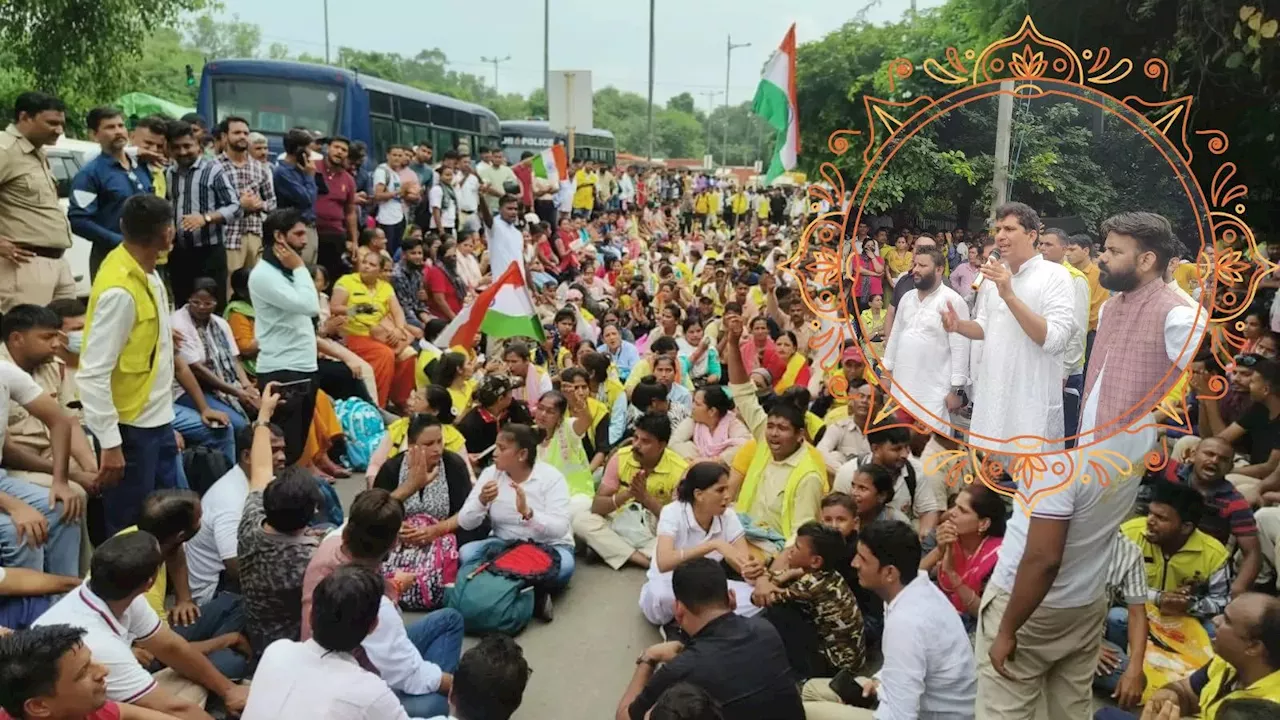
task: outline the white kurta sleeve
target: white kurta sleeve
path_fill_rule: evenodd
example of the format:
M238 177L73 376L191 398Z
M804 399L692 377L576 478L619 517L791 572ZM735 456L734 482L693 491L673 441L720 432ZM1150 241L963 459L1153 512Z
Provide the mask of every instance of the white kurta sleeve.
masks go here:
M1064 353L1074 334L1075 327L1074 308L1074 292L1071 286L1071 276L1065 269L1057 268L1061 272L1045 273L1045 286L1041 288L1042 302L1041 316L1046 320L1046 334L1042 347L1047 354L1056 355Z
M1208 313L1201 306L1181 306L1173 308L1166 316L1164 334L1167 357L1178 366L1180 370L1185 370L1194 355L1206 330Z
M959 333L948 333L947 336L950 353L950 384L954 387L967 385L969 381L969 366L971 341ZM943 300L953 308L961 320L970 320L970 313L967 305L957 294L948 296Z

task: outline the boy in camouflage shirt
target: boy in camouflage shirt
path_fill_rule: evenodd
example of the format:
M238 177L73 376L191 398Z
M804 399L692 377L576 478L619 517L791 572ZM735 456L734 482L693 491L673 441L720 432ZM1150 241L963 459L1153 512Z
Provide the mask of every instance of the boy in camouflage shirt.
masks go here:
M837 569L846 556L845 544L839 532L812 521L799 527L794 545L785 552L785 560L789 569L778 573L771 573L757 580L753 603L779 609L795 608L812 624L817 636L819 654L829 663L831 675L843 669L853 673L862 666L864 659L863 621L856 599ZM784 641L789 641L789 632L783 632Z

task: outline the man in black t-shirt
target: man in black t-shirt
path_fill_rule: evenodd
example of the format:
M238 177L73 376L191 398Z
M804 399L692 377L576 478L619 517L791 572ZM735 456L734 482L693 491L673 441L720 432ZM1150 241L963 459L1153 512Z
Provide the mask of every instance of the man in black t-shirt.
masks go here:
M1253 371L1247 384L1252 403L1239 419L1229 424L1224 423L1218 401L1204 396L1208 389L1204 377L1198 376L1192 379L1193 389L1200 395L1201 417L1201 430L1206 435L1213 435L1232 444L1238 453L1248 459L1247 465L1233 469L1231 475L1240 475L1262 481L1242 486L1237 482L1237 487L1254 504L1262 493L1280 490L1280 476L1276 473L1280 465L1280 363L1254 354L1238 356L1235 362Z
M736 603L721 564L703 556L678 565L672 574L676 622L691 639L687 646L679 642L666 642L648 648L637 660L635 673L620 703L616 719L642 720L668 687L684 681L702 688L720 703L724 717L739 720L802 720L806 716L782 640L775 629L764 619L740 617L734 613Z

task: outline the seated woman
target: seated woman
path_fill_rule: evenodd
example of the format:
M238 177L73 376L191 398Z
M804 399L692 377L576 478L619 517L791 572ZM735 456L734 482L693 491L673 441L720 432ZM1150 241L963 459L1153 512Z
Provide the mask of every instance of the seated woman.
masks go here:
M748 616L756 615L762 609L752 604L750 598L753 588L750 582L763 575L764 567L751 557L751 551L737 514L730 505L728 471L719 463L701 462L691 466L676 489L676 501L664 507L658 519L656 552L648 569L647 580L641 591L639 605L646 619L655 625L662 626L672 622L675 602L671 582L673 569L685 561L703 557L724 562L749 581L729 580L729 586L734 592L738 614Z
M371 455L366 471L366 476L370 487L382 466L389 460L398 456L407 450L410 445L409 432L412 416L421 413L427 413L437 418L442 424L442 433L444 448L447 452L458 454L467 463L465 439L454 424L455 419L452 408L452 400L448 392L439 386L432 385L411 394L407 404L409 416L400 418L390 423L379 445ZM472 474L468 461L468 474Z
M536 429L541 437L538 449L538 459L553 467L564 475L568 484L570 498L571 514L589 510L595 491L595 481L589 465L589 456L584 446L582 434L578 433L576 425L582 424L579 418L566 416L571 403L564 392L553 390L543 395L532 409Z
M500 427L510 422L527 424L530 419L527 407L521 403L513 402L511 384L505 376L490 375L485 377L480 387L475 393L476 405L458 421L457 426L466 443L466 449L473 468L478 470L486 467L492 462Z
M523 539L552 546L560 559L558 573L548 588L535 588L537 614L545 619L550 618L550 596L544 591L562 588L570 581L575 567L574 544L570 529L569 489L564 475L546 463L538 461L538 434L525 424L509 424L499 432L492 465L479 476L457 517L461 530L477 531L487 519L491 526L491 537L464 544L460 550L460 561L463 568L474 563L495 545L503 546Z
M771 338L767 319L762 315L758 315L750 321L750 333L737 340L743 363L748 374L758 368L768 369L770 379L781 378L786 368L779 354L775 341ZM728 318L724 321L727 325Z
M401 607L411 610L428 610L441 606L445 587L455 580L459 564L458 548L468 542L488 536L488 528L483 524L471 530L460 530L457 517L472 488L470 474L462 457L445 449L443 439L444 426L439 418L429 414L417 413L410 417L407 437L410 444L408 450L392 458L381 467L374 481L374 487L385 489L404 504L404 520L398 544L382 567L388 576L402 571L415 575L415 581L402 591L400 601Z
M435 362L434 373L431 379L432 383L445 389L451 397L453 411L460 418L465 416L471 408L472 399L477 383L472 377L475 371L474 365L466 353L451 351L442 354Z
M566 398L567 410L572 419L573 431L580 439L589 462L589 469L593 474L605 464L610 446L609 440L610 412L606 405L591 395L587 371L579 367L572 367L563 371L560 377L561 391Z
M656 538L654 531L657 517L673 497L675 488L688 467L687 461L668 447L671 433L670 419L665 414L645 413L635 424L632 443L619 449L610 459L589 511L574 515L572 521L574 533L616 571L629 562L640 567L647 567L653 555Z
M172 313L171 320L173 329L183 337L178 350L205 391L205 398L210 408L224 413L228 416L235 434L248 427L250 415L256 416L261 397L238 360L239 351L229 324L222 318L215 315L217 282L210 278L199 278L194 282L193 291L186 304ZM194 409L195 405L189 394L185 393L175 401Z
M937 546L922 559L920 569L935 575L940 588L960 613L967 632L975 632L980 601L986 585L993 572L1006 529L1006 509L1003 497L979 481L968 486L956 497L955 505L943 515L944 519L936 530Z
M705 334L705 330L699 317L692 316L685 319L683 323L683 337L677 338L680 358L695 388L719 383L722 373L720 358L714 344Z
M739 414L757 441L737 495L737 509L746 516L743 521L753 546L765 557L773 557L793 538L796 530L805 523L819 518L821 499L828 489L827 471L822 456L806 439L806 409L786 401L774 402L767 413L762 407L744 365L741 349L752 341L744 339L741 317L732 314L725 317L726 357L730 390Z
M377 403L380 408L402 408L414 386L414 362L417 355L409 345L413 338L391 284L382 279L379 255L366 251L360 256L357 273L342 276L335 285L330 307L333 316L346 316L346 346L373 367L378 392Z
M254 333L255 325L255 315L248 286L250 268L242 268L233 272L230 277L232 294L224 311L223 315L228 324L237 347L242 366L249 377L253 380L256 375L256 363L259 347Z
M774 385L774 392L780 393L793 387L806 388L809 384L811 374L808 357L802 351L795 333L788 330L781 333L775 342L777 354L783 365L784 370Z
M694 392L692 415L678 424L673 432L671 444L672 449L693 462L712 461L730 465L738 450L753 436L735 413L733 401L723 387L716 385L709 385Z
M601 337L603 342L598 346L597 351L609 358L617 370L619 378L625 382L629 377L631 370L640 360L639 352L635 345L622 339L621 331L617 325L608 324L602 328Z

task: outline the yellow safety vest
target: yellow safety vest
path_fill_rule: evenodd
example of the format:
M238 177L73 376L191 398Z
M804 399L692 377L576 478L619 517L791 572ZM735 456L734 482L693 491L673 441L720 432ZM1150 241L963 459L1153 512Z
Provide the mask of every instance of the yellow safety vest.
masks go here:
M688 467L687 460L667 447L653 470L649 472L646 481L646 488L650 495L666 503L672 499L677 485L683 477ZM618 469L621 487L629 487L632 480L641 468L632 446L627 446L618 452Z
M121 288L131 296L135 311L134 325L112 371L111 384L113 399L120 421L126 423L136 418L143 410L156 377L158 366L160 319L158 314L161 303L153 294L146 273L121 244L110 252L103 261L92 286L84 330L85 345L92 341L96 307L101 294L110 289Z
M811 451L813 447L806 442L801 445L806 451L800 453L798 462L789 477L784 491L783 510L781 520L782 527L777 529L782 536L790 538L796 528L792 528L792 518L795 506L795 497L801 482L807 475L816 474L826 485L826 469L817 453ZM763 477L765 468L772 458L772 452L766 442L757 442L754 455L743 482L737 505L741 509L749 513L753 505L755 494Z
M1258 681L1249 687L1226 692L1237 675L1236 669L1220 657L1215 656L1210 662L1207 669L1208 679L1200 694L1200 717L1204 720L1214 720L1218 711L1223 703L1229 700L1244 698L1265 699L1280 703L1280 671L1274 672Z

